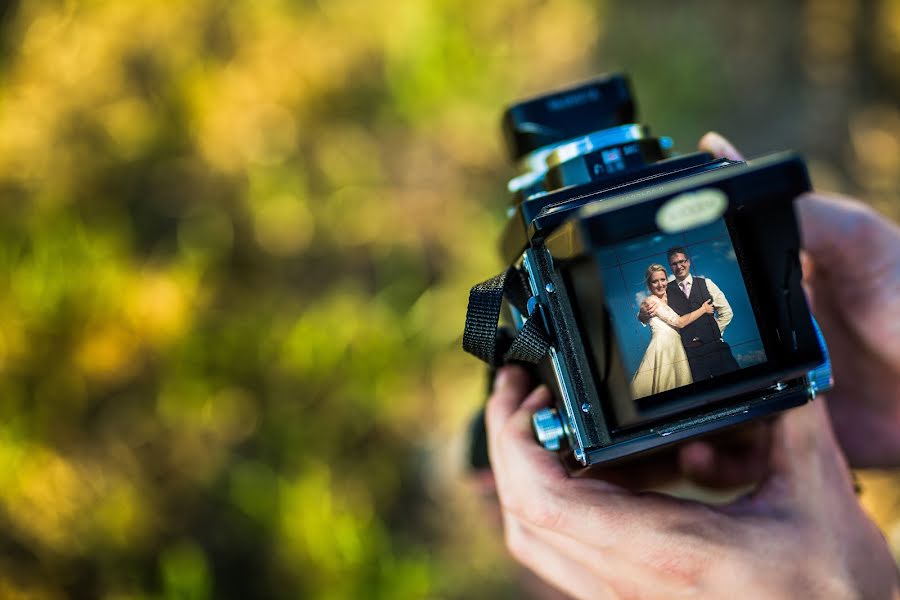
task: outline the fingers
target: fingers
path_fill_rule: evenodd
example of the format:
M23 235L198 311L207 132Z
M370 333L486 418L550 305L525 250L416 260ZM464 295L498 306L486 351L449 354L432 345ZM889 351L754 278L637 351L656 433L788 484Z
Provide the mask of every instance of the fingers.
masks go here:
M669 599L689 595L696 591L688 580L676 573L659 571L641 562L624 559L612 551L600 549L550 530L536 528L508 514L505 520L507 546L514 557L540 576L574 598L664 598Z
M557 482L566 480L567 474L557 455L544 449L535 440L531 423L532 413L550 404L551 396L546 386L540 386L529 393L530 382L527 373L518 366L507 365L499 370L492 394L488 401L485 412L488 437L488 450L502 502L504 494L519 494L520 480L525 486L533 485L538 477ZM534 469L534 474L523 472L528 469Z
M742 510L770 512L773 507L805 513L812 506L821 506L822 502L811 502L810 493L830 495L836 501L848 498L855 502L852 480L845 460L834 438L824 401L815 401L789 411L779 416L772 429L772 440L769 458L769 474L753 495L738 502L732 507Z
M514 377L498 381L487 408L489 450L497 484L497 491L504 511L534 528L550 530L587 544L609 546L615 545L626 555L640 556L646 554L661 556L674 552L686 557L691 555L705 531L719 531L714 511L700 504L652 494L633 494L606 481L569 477L557 455L542 448L534 439L531 427L531 415L537 409L550 403L551 395L544 385L525 396L525 388Z
M679 461L680 471L693 481L701 485L712 488L731 488L760 482L768 472L768 462L771 439L771 427L768 423L758 422L737 431L729 431L724 435L705 440L700 440L687 443L679 450Z
M507 365L498 369L491 396L488 401L485 413L486 427L491 428L491 422L501 422L506 420L515 410L530 390L530 379L527 372L523 368L513 365Z
M805 276L809 270L814 274L809 285L818 296L832 298L828 303L838 313L825 320L843 319L854 329L865 346L875 354L883 356L889 364L900 371L900 345L884 344L882 340L895 339L900 335L900 319L884 319L885 307L896 307L900 291L900 228L865 205L850 199L817 193L811 193L800 196L795 203L803 244L808 258L803 266ZM815 297L816 309L822 309L822 299Z
M573 598L583 599L592 598L614 598L612 591L601 576L596 575L592 569L586 568L579 561L572 558L568 552L561 551L547 540L540 537L514 517L507 514L504 523L507 547L514 558L547 582Z
M709 132L702 137L699 143L699 150L708 152L717 158L726 158L731 160L740 161L745 160L741 153L726 139L716 132Z
M857 201L839 196L819 193L808 193L799 197L795 203L804 247L819 265L832 265L855 264L857 258L871 258L866 255L875 250L881 250L880 246L895 241L898 234L897 226L882 218L869 207ZM893 234L893 240L884 239ZM891 249L886 246L883 250Z

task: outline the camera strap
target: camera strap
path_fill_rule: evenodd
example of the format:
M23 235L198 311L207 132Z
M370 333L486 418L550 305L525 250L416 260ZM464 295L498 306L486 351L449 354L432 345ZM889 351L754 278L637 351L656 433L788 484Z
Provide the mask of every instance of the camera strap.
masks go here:
M463 340L463 349L495 367L513 361L536 363L548 353L551 343L540 317L534 318L528 317L517 335L506 328L500 328L498 324L502 303L504 297L524 315L528 315L527 304L530 296L524 274L513 265L502 273L471 288L467 310Z

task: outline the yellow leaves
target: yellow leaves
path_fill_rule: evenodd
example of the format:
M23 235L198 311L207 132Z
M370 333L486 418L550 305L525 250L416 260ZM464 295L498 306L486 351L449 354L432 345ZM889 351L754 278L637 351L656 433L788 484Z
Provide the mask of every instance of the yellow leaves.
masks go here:
M174 272L170 273L160 270L147 270L136 274L131 283L124 298L124 309L128 324L138 338L151 344L163 344L174 339L184 332L190 321L190 317L197 292L196 283L189 274Z
M852 151L850 167L858 184L865 192L865 198L878 210L888 215L896 214L898 203L897 199L900 188L900 111L896 106L882 105L872 105L864 108L850 118L850 138ZM818 188L826 189L823 184Z
M385 177L381 159L393 150L384 140L378 140L370 133L360 127L348 125L331 127L327 136L316 141L315 148L316 163L327 178L330 186L336 188L354 185L369 185L382 183Z
M875 183L877 187L891 187L897 180L897 175L900 170L900 108L889 106L873 106L861 111L852 119L850 132L854 151L860 162L860 166L865 169L865 176L861 178L864 182L869 177L876 178L875 182L868 180L869 184Z
M179 247L187 263L202 266L208 262L223 258L232 250L234 239L234 225L232 217L224 207L211 203L207 203L197 207L178 221L178 237Z
M154 520L148 513L148 508L141 496L141 491L135 486L119 481L103 490L103 495L97 498L92 510L96 521L96 533L91 537L99 537L101 542L121 550L132 547L148 535L151 527L155 525Z
M24 584L11 577L6 580L0 579L0 597L9 600L62 600L66 597L61 591L57 590L53 582L31 582Z
M849 58L854 44L853 33L855 24L860 17L857 3L839 0L814 0L805 5L804 34L806 61L805 67L811 78L821 84L833 84L848 76L850 72Z
M2 328L0 328L0 374L10 366L27 354L26 333L26 329L21 319L18 319L12 314L7 313L7 317L4 319Z
M279 531L282 544L281 549L288 564L311 561L323 578L330 579L357 565L367 558L372 546L379 547L380 533L371 521L371 513L365 510L369 501L365 496L359 495L349 497L335 493L328 466L313 464L297 479L282 481L279 486L281 505Z
M98 107L98 115L100 121L109 135L114 141L118 152L124 159L134 158L150 141L154 132L153 123L153 116L146 103L131 97L124 97Z
M198 381L189 381L173 385L163 390L157 400L157 413L176 435L184 437L183 453L192 463L208 461L204 454L217 452L215 447L235 444L244 440L256 431L258 420L257 411L253 396L245 390L235 387L213 388Z
M217 99L216 105L207 106L198 118L198 130L197 139L205 159L213 166L226 172L240 171L255 164L271 164L281 162L295 150L297 142L297 125L293 114L285 107L272 102L229 102L228 90L224 90L225 94Z
M277 476L270 466L258 461L245 460L236 463L230 471L229 494L234 503L246 514L264 524L270 523L276 516L275 512L278 508L278 481Z
M556 0L542 4L536 11L535 18L531 21L532 29L531 35L518 36L522 43L527 41L529 47L541 54L540 66L541 70L532 76L538 79L555 79L560 84L569 81L574 74L582 70L594 45L602 34L602 25L596 18L595 13L596 7L586 3L569 0Z
M21 469L21 476L11 490L12 494L4 498L7 502L7 508L17 523L29 534L37 538L45 545L62 550L71 549L80 543L72 529L75 519L86 509L90 499L88 488L83 486L77 470L72 463L46 449L33 448Z
M112 326L106 326L101 329L90 328L85 332L85 336L80 346L76 349L74 359L76 365L81 372L92 379L110 382L122 381L134 373L137 366L137 341L132 333L124 328Z
M101 582L126 586L99 592L111 598L140 597L130 578L158 569L163 594L185 598L212 597L235 510L262 552L273 546L279 572L298 573L299 591L280 575L258 574L288 597L426 597L435 577L428 552L390 532L379 503L403 503L416 475L397 466L423 442L423 427L448 432L437 420L460 420L469 396L477 396L481 371L456 349L469 284L495 267L493 253L471 251L495 236L499 219L488 215L504 191L483 197L498 155L497 108L515 94L511 81L561 77L587 53L591 44L571 44L572 34L590 38L592 4L556 1L544 8L511 3L329 0L317 3L257 2L134 2L21 2L0 92L0 179L34 217L21 225L22 244L0 243L4 279L0 281L0 362L3 417L26 427L27 437L17 441L0 433L0 504L12 530L35 554L52 553L63 561L85 556ZM180 519L196 497L220 500L200 507L221 530L198 542ZM122 575L108 573L110 559L127 564ZM178 540L158 553L158 536ZM349 474L337 464L352 462L358 471ZM56 437L75 441L54 447Z
M181 336L189 324L190 311L194 297L194 288L186 277L178 277L158 271L138 271L125 285L125 289L116 297L107 299L116 303L103 313L98 313L83 328L80 341L75 347L73 357L74 363L81 372L93 380L109 383L122 381L135 374L140 365L140 356L145 348L161 348Z
M352 343L360 339L367 329L384 329L385 338L391 334L390 320L384 310L376 304L370 304L352 292L338 292L324 301L310 307L302 314L285 339L281 353L280 366L287 371L297 371L310 378L329 375L341 362L349 359L348 353Z
M896 77L900 77L896 68L896 61L900 54L900 3L896 0L886 0L879 3L879 14L876 23L880 30L874 37L875 41L883 46L884 54L880 57L889 68L893 67L892 71Z
M212 575L203 549L190 540L183 540L165 549L160 559L160 569L162 573L165 598L175 598L187 600L205 600L212 597Z
M0 502L19 534L38 543L41 547L54 552L81 553L93 544L124 548L141 541L151 520L145 511L145 505L135 485L125 478L90 461L80 461L62 455L51 448L17 439L7 433L0 436L0 467L4 473L0 490Z
M283 194L260 200L254 208L254 230L256 239L260 246L274 256L289 256L296 255L305 250L312 238L314 230L314 221L305 199L289 194Z
M258 165L276 164L295 154L300 141L311 142L307 127L319 127L319 123L309 120L306 108L318 95L344 84L347 75L363 58L368 51L355 35L347 35L345 28L318 21L320 16L313 12L298 20L245 6L239 9L242 18L234 29L237 53L222 70L197 72L187 83L194 127L193 135L205 159L214 167L228 173L240 172Z

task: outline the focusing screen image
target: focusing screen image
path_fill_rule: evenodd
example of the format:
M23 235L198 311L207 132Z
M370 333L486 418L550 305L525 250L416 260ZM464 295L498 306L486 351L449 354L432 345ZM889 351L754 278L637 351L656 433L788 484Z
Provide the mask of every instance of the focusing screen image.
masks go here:
M597 253L614 330L618 338L626 371L631 378L631 389L635 400L754 365L766 362L766 356L731 239L723 219L709 225L674 235L654 234L605 248Z

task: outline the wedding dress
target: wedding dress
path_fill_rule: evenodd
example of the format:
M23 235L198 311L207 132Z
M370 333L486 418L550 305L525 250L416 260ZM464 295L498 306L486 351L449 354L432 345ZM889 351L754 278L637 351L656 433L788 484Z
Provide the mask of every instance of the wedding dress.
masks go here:
M689 364L677 327L678 315L666 304L660 301L657 306L656 315L649 320L648 324L651 329L651 339L644 356L632 380L632 392L635 399L689 384L693 382Z

